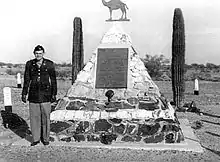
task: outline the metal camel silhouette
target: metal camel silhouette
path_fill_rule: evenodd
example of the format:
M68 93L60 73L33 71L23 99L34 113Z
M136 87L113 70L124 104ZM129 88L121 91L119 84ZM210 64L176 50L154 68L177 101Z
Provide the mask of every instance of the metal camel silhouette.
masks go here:
M127 5L119 0L111 0L107 2L108 1L102 0L103 5L109 8L110 13L110 17L109 20L112 20L112 11L115 10L120 9L122 11L122 15L120 19L120 20L124 20L127 19L127 14L126 16L127 12L126 14L126 9L128 9Z

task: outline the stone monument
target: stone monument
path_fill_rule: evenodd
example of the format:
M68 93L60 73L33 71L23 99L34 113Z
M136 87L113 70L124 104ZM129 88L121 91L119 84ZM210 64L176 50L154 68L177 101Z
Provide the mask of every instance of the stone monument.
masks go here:
M79 72L75 81L64 98L60 100L55 109L51 114L51 139L69 142L100 142L103 144L108 144L132 142L144 144L155 143L181 143L184 139L183 134L178 121L175 115L175 110L170 104L160 93L159 89L149 75L146 68L134 48L130 37L122 28L122 22L111 22L112 26L109 31L105 33L99 45L92 54L91 58L86 64L84 68ZM108 2L103 1L103 4L110 7L110 14L113 9L117 9L116 1L121 6L120 10L124 11L125 4L121 4L120 0L112 0Z
M12 103L11 92L11 88L9 87L4 87L3 90L4 99L4 103L5 111L11 113L12 111Z

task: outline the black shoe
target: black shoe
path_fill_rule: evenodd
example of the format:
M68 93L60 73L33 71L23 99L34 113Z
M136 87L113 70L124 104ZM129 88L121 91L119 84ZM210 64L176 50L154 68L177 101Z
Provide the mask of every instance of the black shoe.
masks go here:
M34 146L38 144L39 142L40 144L40 141L36 141L36 142L31 143L31 146Z
M49 145L49 142L41 142L45 145Z

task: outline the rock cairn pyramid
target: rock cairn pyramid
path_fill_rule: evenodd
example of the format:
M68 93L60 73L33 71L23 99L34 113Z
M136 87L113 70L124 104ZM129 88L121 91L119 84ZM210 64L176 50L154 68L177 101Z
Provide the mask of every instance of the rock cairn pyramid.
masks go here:
M99 45L93 53L90 60L86 64L84 68L79 73L75 82L68 91L66 97L85 97L94 99L105 100L105 92L109 89L96 89L95 86L96 76L97 56L98 48L101 47L129 47L128 70L128 83L127 88L114 89L115 93L114 98L117 99L126 99L130 97L139 97L145 95L155 95L160 96L159 88L157 86L152 80L148 73L147 69L137 53L133 47L131 39L129 35L123 31L122 26L118 22L113 24L112 28L106 33L104 35Z

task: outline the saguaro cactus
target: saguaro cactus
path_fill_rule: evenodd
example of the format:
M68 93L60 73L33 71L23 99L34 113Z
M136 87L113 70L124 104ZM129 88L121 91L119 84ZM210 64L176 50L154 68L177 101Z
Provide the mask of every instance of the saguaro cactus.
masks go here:
M184 20L181 9L180 8L176 8L174 11L173 24L172 46L172 61L171 66L172 80L173 100L178 108L180 108L184 100L184 94L185 88L184 75L185 55L185 37Z
M75 16L73 24L74 29L73 34L73 41L72 58L72 85L75 82L76 78L77 75L80 70L82 70L84 62L83 45L83 40L82 23L81 18Z

